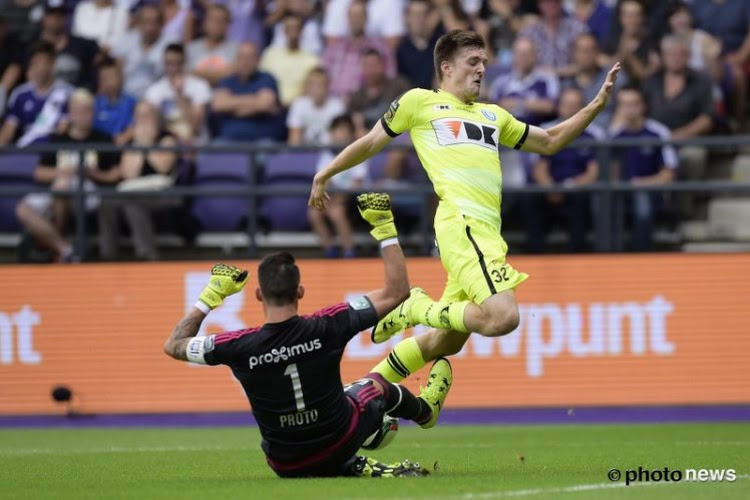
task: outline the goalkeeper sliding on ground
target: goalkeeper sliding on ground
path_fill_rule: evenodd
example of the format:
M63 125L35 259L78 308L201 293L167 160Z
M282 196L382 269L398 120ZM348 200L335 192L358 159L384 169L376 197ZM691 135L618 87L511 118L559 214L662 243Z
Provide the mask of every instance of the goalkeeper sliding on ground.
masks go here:
M409 462L387 464L356 454L364 443L381 430L385 415L412 420L425 429L435 425L452 383L452 371L448 361L440 358L432 366L427 384L418 397L405 388L387 381L378 373L371 373L344 389L340 378L340 363L346 344L357 333L374 325L409 295L409 286L404 256L399 244L388 194L363 194L356 199L360 213L373 227L371 234L380 242L385 270L385 286L349 303L336 304L304 317L297 315L298 301L305 296L293 255L282 251L265 257L258 267L258 286L254 296L264 304L265 324L261 327L196 338L203 319L227 297L241 290L249 280L247 271L221 264L214 266L209 282L195 306L176 327L164 346L165 352L175 359L210 365L227 364L244 388L262 436L262 448L272 469L281 477L338 476L394 477L426 475L426 469Z

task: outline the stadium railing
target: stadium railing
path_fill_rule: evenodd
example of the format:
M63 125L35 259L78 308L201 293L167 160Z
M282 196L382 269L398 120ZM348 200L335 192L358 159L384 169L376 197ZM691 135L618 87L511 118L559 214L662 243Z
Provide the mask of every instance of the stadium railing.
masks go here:
M750 195L750 178L739 180L676 181L654 186L636 186L626 182L610 180L610 167L618 149L626 147L701 146L727 154L750 153L750 136L745 135L711 136L687 140L669 141L647 138L589 141L576 141L567 147L586 147L596 149L600 168L599 181L588 185L577 187L558 185L550 186L528 185L503 188L503 195L523 195L551 193L587 192L592 194L594 211L593 247L596 252L615 252L623 250L624 198L628 193L643 191L666 193L703 193L727 196ZM134 191L120 192L110 188L101 188L95 192L83 190L85 166L80 165L76 189L55 192L56 196L74 198L75 241L84 261L89 233L85 204L86 197L94 194L104 198L143 198L209 196L238 196L247 197L246 227L247 257L256 257L258 253L259 219L258 209L260 197L294 195L309 195L309 186L270 186L251 182L230 187L175 186L163 191ZM197 153L240 153L248 156L248 179L258 179L265 157L274 153L320 151L331 147L290 147L285 144L266 144L245 144L167 147L153 147L147 148L106 144L65 144L65 150L130 151L169 150L194 157ZM420 253L430 254L434 239L430 217L430 208L434 194L431 184L426 182L387 188L391 194L407 194L421 198L422 209L417 226L417 237L413 239ZM33 192L48 192L48 187L10 186L3 182L0 171L0 198L21 196ZM59 148L53 144L38 144L24 148L0 147L0 155L54 152ZM392 145L387 149L404 149L413 152L412 146Z

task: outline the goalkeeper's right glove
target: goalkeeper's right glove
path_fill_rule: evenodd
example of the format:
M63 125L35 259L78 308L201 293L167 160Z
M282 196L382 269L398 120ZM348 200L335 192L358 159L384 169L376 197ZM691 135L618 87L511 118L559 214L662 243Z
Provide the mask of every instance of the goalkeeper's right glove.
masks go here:
M199 297L200 302L204 304L210 309L214 309L220 305L227 296L237 293L244 287L248 280L248 271L244 271L234 266L219 263L213 266L210 279L208 285L204 288Z
M394 221L389 195L384 193L366 193L358 196L356 200L358 209L361 215L373 228L370 233L376 240L381 241L398 237Z

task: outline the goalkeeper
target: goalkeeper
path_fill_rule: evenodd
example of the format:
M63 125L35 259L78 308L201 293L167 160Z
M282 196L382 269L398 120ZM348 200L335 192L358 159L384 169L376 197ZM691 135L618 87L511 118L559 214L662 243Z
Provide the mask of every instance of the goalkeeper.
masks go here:
M258 268L258 285L254 295L264 304L265 324L261 327L196 338L203 318L228 296L241 290L247 284L248 272L222 264L214 266L209 282L194 307L176 327L164 346L165 352L174 359L210 365L227 364L244 388L262 435L262 448L272 469L281 477L332 476L419 476L427 473L423 468L408 462L385 464L357 454L362 444L382 426L384 414L413 420L425 429L434 426L452 383L451 367L446 359L438 359L433 365L426 386L416 398L408 389L388 382L378 374L372 373L344 389L341 382L340 363L345 346L355 334L373 325L408 296L409 288L404 256L399 245L388 194L363 194L356 199L360 213L373 226L372 235L380 242L385 270L385 287L374 291L351 303L342 303L325 308L309 316L302 317L297 314L298 302L305 294L294 258L284 251L264 257Z
M440 200L434 222L437 245L448 279L441 299L436 303L419 288L413 289L409 298L379 323L373 331L373 341L382 342L415 324L424 324L436 328L423 335L404 340L373 370L392 382L397 382L423 367L428 361L459 352L472 331L491 337L511 333L519 323L518 308L514 291L528 276L512 267L506 260L507 245L500 234L501 222L500 214L502 176L498 145L548 155L556 153L578 136L608 103L620 66L615 64L594 100L573 116L546 130L520 122L497 105L477 102L487 60L483 38L473 31L455 30L440 37L434 49L434 63L440 86L438 90L411 89L395 100L382 118L369 133L348 146L323 170L316 174L311 190L310 206L325 209L327 183L331 177L358 164L376 154L393 138L408 130L420 160L429 177Z

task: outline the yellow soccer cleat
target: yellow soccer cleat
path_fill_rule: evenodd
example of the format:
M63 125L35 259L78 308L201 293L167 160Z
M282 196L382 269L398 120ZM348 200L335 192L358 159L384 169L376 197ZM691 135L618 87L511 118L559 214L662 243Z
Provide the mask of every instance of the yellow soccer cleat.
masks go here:
M423 429L433 428L437 421L442 408L452 385L452 369L449 361L445 358L438 358L431 367L427 384L425 388L421 388L419 397L423 399L432 408L432 417L425 423L420 425Z
M371 334L371 338L374 343L382 343L394 336L403 333L406 329L419 323L412 321L411 307L416 301L423 300L433 301L422 288L417 287L413 287L410 292L410 296L402 303L381 319L373 328Z

